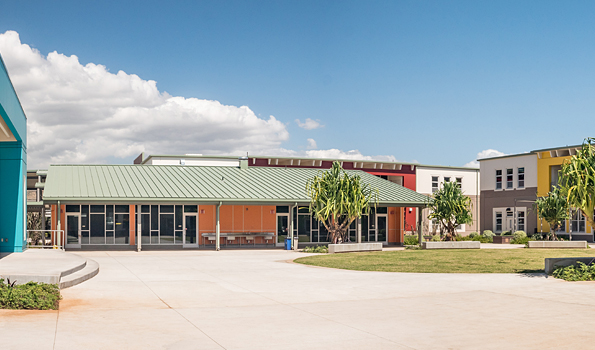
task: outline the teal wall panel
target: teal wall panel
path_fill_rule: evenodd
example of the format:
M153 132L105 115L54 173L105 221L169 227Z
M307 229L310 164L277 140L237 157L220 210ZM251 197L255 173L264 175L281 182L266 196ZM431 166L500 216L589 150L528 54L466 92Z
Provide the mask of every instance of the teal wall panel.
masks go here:
M11 130L17 141L22 141L25 146L27 145L27 120L15 90L10 79L4 63L0 56L0 112Z
M25 237L26 227L26 192L25 183L27 165L26 164L26 152L22 142L0 142L0 248L0 252L20 252L26 249Z

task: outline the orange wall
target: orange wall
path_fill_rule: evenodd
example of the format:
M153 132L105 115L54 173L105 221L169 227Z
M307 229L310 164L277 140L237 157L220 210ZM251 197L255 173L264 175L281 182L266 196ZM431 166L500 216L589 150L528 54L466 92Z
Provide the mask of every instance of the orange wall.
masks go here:
M129 213L130 211L129 220L129 237L130 245L135 245L136 224L135 223L136 218L135 211L135 205L130 205Z
M220 231L224 233L259 232L276 232L276 206L254 206L232 205L222 205L220 208ZM216 231L216 207L213 205L199 205L199 240L201 244L210 243L202 237L202 233L212 233ZM264 243L263 238L256 238L256 243ZM220 243L225 244L224 238ZM237 238L234 244L239 243Z
M403 208L399 207L388 207L388 243L403 243L403 223L401 219L403 216L402 211L403 213Z

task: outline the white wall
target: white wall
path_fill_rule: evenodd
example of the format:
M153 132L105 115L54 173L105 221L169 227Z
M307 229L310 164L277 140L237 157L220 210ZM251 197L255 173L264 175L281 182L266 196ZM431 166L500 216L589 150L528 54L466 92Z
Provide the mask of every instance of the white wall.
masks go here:
M465 195L470 196L478 195L478 188L477 183L480 182L480 174L478 174L477 170L471 169L443 168L437 167L417 166L416 173L416 191L423 194L432 194L432 176L439 176L439 188L444 181L444 177L451 177L450 181L456 181L456 178L462 178L462 190Z
M175 165L198 166L226 166L239 167L239 159L232 159L204 158L187 158L179 157L181 158L163 157L152 157L144 164L149 165Z
M519 167L524 167L525 175L525 188L537 187L537 158L536 154L525 154L527 155L522 155L493 159L481 160L480 162L481 190L495 190L496 186L496 170L502 170L503 178L503 188L506 188L506 169L513 169L513 185L515 190L518 186L518 175L517 171Z

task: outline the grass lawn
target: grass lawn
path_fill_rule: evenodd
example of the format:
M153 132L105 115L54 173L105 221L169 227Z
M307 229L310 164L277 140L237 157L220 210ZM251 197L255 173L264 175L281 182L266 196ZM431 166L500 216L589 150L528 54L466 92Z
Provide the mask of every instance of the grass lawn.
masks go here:
M544 259L552 257L580 257L595 256L595 249L510 249L470 249L468 250L412 250L360 253L349 253L311 256L295 259L296 263L326 267L352 270L369 271L404 272L439 273L525 273L544 272Z

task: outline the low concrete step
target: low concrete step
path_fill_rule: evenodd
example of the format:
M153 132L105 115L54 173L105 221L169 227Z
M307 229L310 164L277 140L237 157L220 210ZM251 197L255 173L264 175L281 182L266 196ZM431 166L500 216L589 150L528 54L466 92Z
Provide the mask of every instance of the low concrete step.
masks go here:
M91 259L87 259L86 264L83 268L77 271L61 277L59 287L62 289L70 287L81 283L93 277L98 274L99 270L99 264L95 261Z

